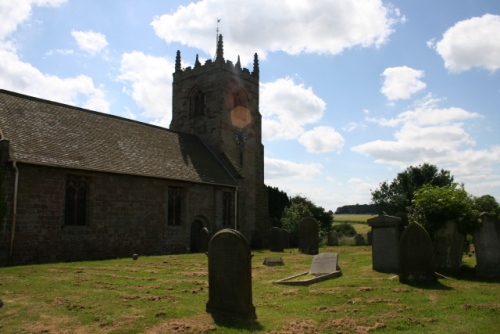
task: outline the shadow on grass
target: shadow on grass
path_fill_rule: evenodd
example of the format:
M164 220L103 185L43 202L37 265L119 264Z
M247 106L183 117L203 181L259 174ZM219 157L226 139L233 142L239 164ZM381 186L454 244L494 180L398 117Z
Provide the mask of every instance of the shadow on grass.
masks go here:
M460 272L456 274L448 275L451 277L458 280L464 280L473 282L490 283L500 283L500 279L499 277L493 278L481 277L477 276L476 271L476 269L467 265L462 265L461 268Z
M437 281L433 283L401 283L412 287L415 288L427 290L453 290L453 288L446 285L445 285L439 281Z
M234 319L222 317L216 317L212 315L212 317L217 326L229 329L239 330L254 331L261 331L265 328L256 320L248 320Z

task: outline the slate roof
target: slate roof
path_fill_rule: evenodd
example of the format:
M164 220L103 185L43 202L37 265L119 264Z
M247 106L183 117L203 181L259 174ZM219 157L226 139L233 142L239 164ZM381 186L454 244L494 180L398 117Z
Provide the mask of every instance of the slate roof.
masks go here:
M153 177L191 182L236 186L236 182L229 172L204 143L197 136L173 131L163 128L135 121L24 95L0 89L0 130L6 140L9 140L9 158L18 162L76 169Z

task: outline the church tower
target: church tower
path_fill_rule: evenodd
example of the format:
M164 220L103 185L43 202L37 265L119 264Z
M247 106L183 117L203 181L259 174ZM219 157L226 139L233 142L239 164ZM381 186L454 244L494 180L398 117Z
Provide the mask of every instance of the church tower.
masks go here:
M214 61L208 60L202 65L196 56L194 68L182 68L180 51L177 51L173 81L173 96L171 130L195 134L215 153L226 167L234 176L238 183L237 197L235 201L237 209L236 229L243 233L254 245L258 246L256 234L264 237L270 227L268 208L267 191L264 184L264 148L262 144L261 115L259 111L259 66L257 54L254 55L253 72L241 67L239 56L235 64L224 59L222 35L218 35L216 57Z

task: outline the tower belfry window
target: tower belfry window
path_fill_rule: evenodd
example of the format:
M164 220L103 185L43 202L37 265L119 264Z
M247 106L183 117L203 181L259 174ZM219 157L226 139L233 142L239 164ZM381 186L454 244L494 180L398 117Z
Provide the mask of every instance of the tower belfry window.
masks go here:
M191 92L189 101L190 113L192 116L196 116L203 115L204 113L204 109L205 101L203 92L197 88L196 88Z

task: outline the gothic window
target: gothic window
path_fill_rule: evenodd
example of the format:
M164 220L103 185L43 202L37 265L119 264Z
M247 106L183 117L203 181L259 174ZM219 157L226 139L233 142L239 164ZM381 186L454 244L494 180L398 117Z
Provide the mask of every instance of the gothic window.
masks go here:
M232 225L233 220L234 216L233 212L234 206L233 196L232 192L226 191L224 191L223 194L223 218L222 216L223 227L231 227Z
M203 92L197 87L196 87L191 91L189 101L190 115L193 116L197 116L202 115L204 114L205 100Z
M243 91L245 90L239 89L233 96L234 104L234 108L238 107L242 107L247 108L247 97L245 92Z
M177 226L181 225L181 215L182 193L182 188L178 187L169 187L168 190L168 225Z
M65 208L65 225L70 226L83 226L87 225L87 206L89 186L90 181L88 177L85 176L68 174L66 177Z

